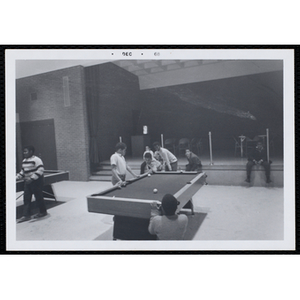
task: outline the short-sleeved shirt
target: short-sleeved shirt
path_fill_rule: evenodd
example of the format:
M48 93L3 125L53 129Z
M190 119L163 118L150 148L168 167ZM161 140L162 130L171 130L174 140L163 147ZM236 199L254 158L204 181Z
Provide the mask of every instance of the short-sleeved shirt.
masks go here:
M116 166L116 170L118 175L126 175L126 162L124 156L123 156L117 152L113 154L110 159L110 162L112 166L114 165Z
M156 234L159 240L182 240L186 231L188 223L188 219L186 215L182 214L179 215L167 216L166 215L160 216L151 217L148 229L151 235L152 234Z

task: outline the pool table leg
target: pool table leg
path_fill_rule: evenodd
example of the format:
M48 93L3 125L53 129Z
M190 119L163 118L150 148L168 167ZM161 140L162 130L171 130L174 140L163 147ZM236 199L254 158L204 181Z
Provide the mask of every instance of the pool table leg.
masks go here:
M194 212L194 206L192 198L191 197L190 202L191 209L192 215L196 214Z
M186 208L191 209L191 214L194 215L195 214L194 211L193 199L191 198L185 205L183 208Z

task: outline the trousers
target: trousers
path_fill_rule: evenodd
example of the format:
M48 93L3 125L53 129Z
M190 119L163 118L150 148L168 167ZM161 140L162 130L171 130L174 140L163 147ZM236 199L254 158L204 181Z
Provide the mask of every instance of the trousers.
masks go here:
M248 161L247 166L246 164L247 179L250 179L251 173L253 167L256 163L252 161ZM270 179L270 163L266 161L264 161L261 165L264 167L266 176L266 179Z
M46 213L46 208L43 196L43 181L44 183L43 176L38 179L33 181L29 184L25 182L24 185L24 200L23 215L30 218L31 214L32 197L34 194L36 201L40 213Z

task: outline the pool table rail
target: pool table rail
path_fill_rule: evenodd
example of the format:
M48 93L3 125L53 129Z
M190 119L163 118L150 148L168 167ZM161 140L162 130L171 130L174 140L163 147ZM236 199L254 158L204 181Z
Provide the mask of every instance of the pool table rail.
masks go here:
M69 180L69 173L68 171L64 171L58 170L57 171L51 170L45 170L44 173L44 186L47 185L61 181L65 180ZM24 180L17 180L16 183L16 191L19 192L24 190Z
M115 190L117 186L113 186L113 187L99 193L87 196L87 204L88 212L105 214L149 219L151 215L151 203L155 202L159 204L161 203L160 201L148 199L139 199L133 198L105 196L106 193ZM206 174L204 173L189 172L190 174L194 174L196 175L191 181L187 183L176 193L174 195L180 203L178 207L177 212L179 212L188 202L192 200L193 195L198 192L201 187L206 184ZM165 172L168 174L170 172Z

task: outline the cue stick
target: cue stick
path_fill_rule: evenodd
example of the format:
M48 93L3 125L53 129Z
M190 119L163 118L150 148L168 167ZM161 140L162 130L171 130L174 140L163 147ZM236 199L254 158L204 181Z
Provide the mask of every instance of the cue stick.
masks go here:
M266 131L267 143L267 160L269 164L269 130L267 127Z
M163 134L161 134L161 146L164 147L163 136Z
M211 136L211 132L209 132L209 139L210 153L210 159L211 163L209 164L213 165L212 154L212 145Z
M19 195L16 199L17 200L22 196L25 194L23 193Z

